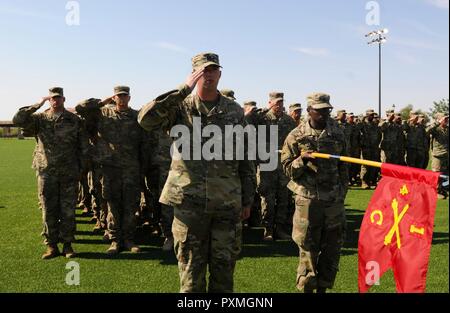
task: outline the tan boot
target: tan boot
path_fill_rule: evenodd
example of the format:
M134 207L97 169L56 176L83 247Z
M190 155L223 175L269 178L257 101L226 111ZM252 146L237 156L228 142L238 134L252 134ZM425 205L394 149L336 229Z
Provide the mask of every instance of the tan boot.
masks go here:
M264 232L264 236L263 240L266 241L273 241L273 232L272 228L265 228Z
M163 247L162 245L162 250L166 252L172 251L174 248L174 238L172 237L167 237L164 242Z
M46 252L42 255L42 259L51 259L56 257L60 255L60 253L57 244L51 244L47 246L47 248Z
M115 255L119 253L119 247L117 242L116 241L112 241L110 246L107 251L107 254L111 255Z
M65 255L66 258L72 258L76 256L76 254L73 249L71 245L71 243L64 243L63 248L62 254Z
M102 231L102 229L101 222L98 220L96 220L96 224L93 229L93 231L94 233L98 233Z
M139 253L141 251L139 247L133 241L129 240L125 240L123 246L124 249L133 253Z

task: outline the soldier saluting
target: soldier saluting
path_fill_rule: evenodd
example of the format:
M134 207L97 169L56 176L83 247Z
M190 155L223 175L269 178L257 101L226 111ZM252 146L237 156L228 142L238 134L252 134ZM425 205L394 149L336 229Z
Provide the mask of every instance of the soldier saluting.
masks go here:
M28 133L35 135L37 140L32 167L36 170L38 182L38 193L42 214L44 243L48 246L46 251L42 256L43 260L53 258L60 254L57 244L62 241L63 245L62 253L68 258L76 256L71 244L75 240L74 235L76 226L75 221L75 211L80 173L82 169L86 167L87 156L89 151L87 137L83 130L80 118L76 115L68 111L64 107L65 98L61 87L49 88L49 96L45 97L37 104L21 108L12 119L15 124L26 129ZM36 113L48 100L51 107L42 113Z
M172 226L175 253L178 260L181 292L233 292L233 275L237 256L241 248L240 238L241 226L241 219L245 219L249 216L255 190L254 171L254 164L246 158L239 160L234 153L232 159L206 158L203 153L199 159L186 157L180 158L172 157L171 168L160 198L161 203L174 207L174 218ZM201 53L192 59L193 72L182 87L163 94L143 107L140 112L138 120L142 127L149 131L160 129L168 130L175 126L189 129L191 147L183 147L183 154L187 148L191 151L195 133L194 124L198 120L202 128L212 125L224 135L226 126L246 126L243 109L231 99L220 94L217 89L221 74L219 56L213 53ZM208 288L206 282L207 267L210 273ZM232 143L235 148L238 136L233 136ZM196 85L196 94L191 94ZM220 149L224 151L223 141Z

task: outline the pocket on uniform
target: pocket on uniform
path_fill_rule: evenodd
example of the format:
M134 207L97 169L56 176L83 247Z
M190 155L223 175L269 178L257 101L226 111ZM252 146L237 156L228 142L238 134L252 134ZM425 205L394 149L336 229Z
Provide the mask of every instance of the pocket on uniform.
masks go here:
M175 240L182 243L185 243L187 239L188 234L188 230L189 230L188 226L183 223L177 219L174 219L172 225L172 232Z

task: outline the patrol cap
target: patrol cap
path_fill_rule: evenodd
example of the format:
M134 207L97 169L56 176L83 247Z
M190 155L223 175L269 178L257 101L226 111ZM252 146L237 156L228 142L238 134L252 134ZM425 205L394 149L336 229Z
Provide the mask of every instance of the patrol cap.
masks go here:
M366 110L366 116L367 116L375 114L375 111L372 109L368 109L370 110Z
M349 117L354 117L355 116L353 112L351 112L346 115Z
M419 115L420 113L420 111L416 110L414 110L409 113L412 115Z
M61 87L53 87L49 89L49 96L52 97L61 96L59 97L64 97L63 90L63 88Z
M378 113L375 112L374 114L373 112L374 118L378 118L379 117Z
M234 100L236 100L235 96L234 95L234 91L229 89L224 89L220 91L221 94L225 96Z
M215 65L216 66L221 67L219 61L219 56L214 53L209 52L205 53L201 53L197 55L192 58L192 66L194 70L203 69L211 65Z
M91 98L87 99L86 99L78 103L78 105L87 105L96 104L102 101L101 99Z
M274 101L272 102L284 101L284 93L282 92L271 92L269 95L269 100Z
M256 107L257 103L254 101L245 101L243 104L243 106L249 106Z
M307 96L307 103L308 107L315 109L333 108L330 103L330 97L328 94L322 93L312 93Z
M388 109L390 110L386 110L386 114L394 114L394 110L392 109Z
M440 113L436 113L435 115L435 119L439 121L440 119L444 118L448 118L449 116L448 114Z
M114 87L114 95L124 94L129 95L130 91L130 88L127 86L118 86Z
M336 116L338 116L342 114L347 114L346 111L347 110L341 109L343 110L339 110L336 112Z
M289 112L292 113L298 110L302 110L301 104L299 103L296 103L289 105Z

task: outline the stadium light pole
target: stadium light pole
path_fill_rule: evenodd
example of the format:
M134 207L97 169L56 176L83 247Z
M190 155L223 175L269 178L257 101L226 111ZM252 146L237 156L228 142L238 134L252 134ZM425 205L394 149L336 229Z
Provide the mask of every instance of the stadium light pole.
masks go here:
M381 115L381 87L382 83L381 76L382 70L381 63L382 65L381 58L381 45L387 41L385 34L387 34L389 29L385 28L384 29L373 31L365 35L365 37L370 37L375 36L377 37L368 42L368 46L369 45L377 43L378 44L379 52L379 111L378 113L380 117Z

